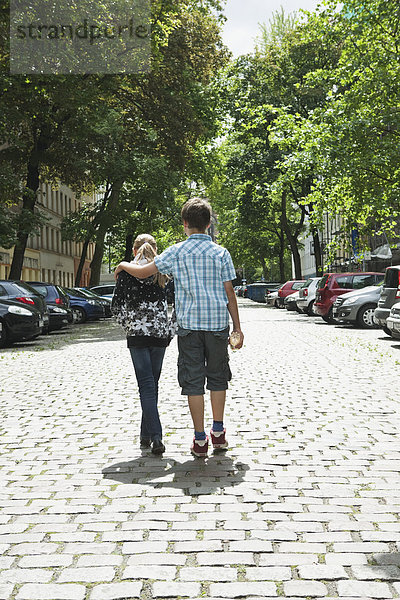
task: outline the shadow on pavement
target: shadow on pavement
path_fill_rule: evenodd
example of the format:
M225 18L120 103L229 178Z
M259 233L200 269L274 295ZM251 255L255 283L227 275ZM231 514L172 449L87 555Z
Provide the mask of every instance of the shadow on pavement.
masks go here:
M169 487L183 489L186 495L192 495L208 493L212 493L219 489L238 485L244 480L244 476L249 466L242 462L236 462L229 456L222 454L210 455L207 460L194 458L181 463L175 460L166 457L161 459L146 453L142 457L128 461L114 464L103 469L102 473L105 479L109 479L128 484L137 483L154 487Z

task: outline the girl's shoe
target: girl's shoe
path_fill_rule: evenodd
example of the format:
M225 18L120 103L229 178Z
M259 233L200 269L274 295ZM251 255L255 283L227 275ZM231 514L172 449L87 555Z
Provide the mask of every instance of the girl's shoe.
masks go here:
M208 435L205 440L196 440L194 436L193 441L193 443L191 447L191 453L195 456L200 458L204 458L207 457L208 449Z
M149 439L141 438L140 441L140 448L142 449L146 449L151 447L151 440Z
M226 440L226 429L222 430L224 431L216 432L212 430L210 432L213 448L215 451L219 451L226 450L228 447L228 443Z
M151 452L156 455L159 455L164 453L165 451L165 447L161 440L159 439L155 439L152 444L152 447Z

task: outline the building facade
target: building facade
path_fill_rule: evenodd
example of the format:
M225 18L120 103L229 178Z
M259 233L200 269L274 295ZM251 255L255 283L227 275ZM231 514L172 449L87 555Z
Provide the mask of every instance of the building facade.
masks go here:
M358 234L355 229L347 241L342 239L335 251L333 258L329 257L328 247L331 242L337 239L343 227L343 220L340 215L332 217L325 216L323 229L319 232L322 252L323 272L351 272L364 271L383 272L388 266L400 264L400 242L389 244L385 234L372 234L364 241L371 250L364 252L358 251ZM306 233L301 241L303 246L300 252L303 278L317 276L316 270L312 236Z
M41 230L39 235L29 235L24 261L21 279L27 281L41 281L69 287L75 285L75 278L80 260L83 244L71 241L61 241L61 221L68 213L80 210L83 202L90 203L95 203L95 196L83 196L78 199L73 191L61 182L58 186L42 182L38 191L37 206L47 219ZM8 279L14 249L4 249L0 247L0 279ZM85 286L89 284L90 276L90 264L94 251L94 243L90 243L88 249L80 285Z

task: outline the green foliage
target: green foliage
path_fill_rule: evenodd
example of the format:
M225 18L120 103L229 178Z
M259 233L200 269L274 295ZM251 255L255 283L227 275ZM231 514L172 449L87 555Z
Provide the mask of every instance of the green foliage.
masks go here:
M390 237L397 237L400 206L400 173L398 148L400 131L400 89L399 32L400 18L399 3L394 0L370 0L360 3L353 0L347 0L341 4L331 1L311 18L304 33L309 41L322 39L338 51L338 63L334 66L323 66L306 75L306 84L324 88L326 92L326 101L305 118L290 118L283 114L276 123L274 138L280 148L290 149L285 164L291 177L298 171L312 168L316 176L309 199L315 206L315 223L320 222L323 214L340 214L343 220L342 235L347 239L351 230L357 225L362 240L367 241L366 233L385 232Z
M186 169L185 177L196 171L195 149L199 141L209 140L216 132L214 112L216 103L208 85L213 74L229 56L220 39L221 6L217 0L153 0L152 5L152 62L150 72L131 75L27 75L10 75L8 71L8 48L1 45L0 62L0 83L2 91L0 105L0 144L0 203L2 214L8 215L10 206L22 206L34 213L35 195L40 179L56 183L59 179L81 194L108 184L115 192L105 204L94 208L84 207L82 214L74 214L64 221L63 234L66 239L95 239L100 245L107 230L120 240L137 227L147 227L173 203L173 192ZM20 220L14 233L20 237L31 233ZM10 243L11 239L6 227L0 231L0 243Z

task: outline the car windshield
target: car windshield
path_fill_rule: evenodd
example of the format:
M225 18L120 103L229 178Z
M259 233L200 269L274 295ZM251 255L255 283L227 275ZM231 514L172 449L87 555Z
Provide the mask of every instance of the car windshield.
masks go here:
M310 279L306 280L302 286L301 287L302 289L306 288L310 286L313 280L311 277Z
M44 297L45 297L48 295L48 291L47 286L42 285L38 284L30 284L30 287L37 293L38 293Z
M328 280L329 276L329 274L325 274L321 279L318 285L318 289L323 289L326 284Z
M27 292L36 294L37 296L37 291L31 288L25 287L22 283L18 283L12 282L12 287L13 285L14 290L25 295L26 295Z
M354 275L353 282L352 287L355 289L361 289L365 287L367 287L371 285L374 285L376 280L375 275L367 274L362 274L358 275Z
M74 288L76 289L72 289L72 292L79 292L84 296L90 298L98 298L98 295L94 293L89 290L78 288L79 289Z
M396 268L388 268L386 271L384 281L384 286L388 288L396 288L399 286L400 280L400 270Z
M70 288L64 288L65 292L70 295L78 297L85 298L87 297L82 291Z
M304 283L303 281L296 281L298 282L294 282L293 285L292 289L297 290L298 290L303 287Z

